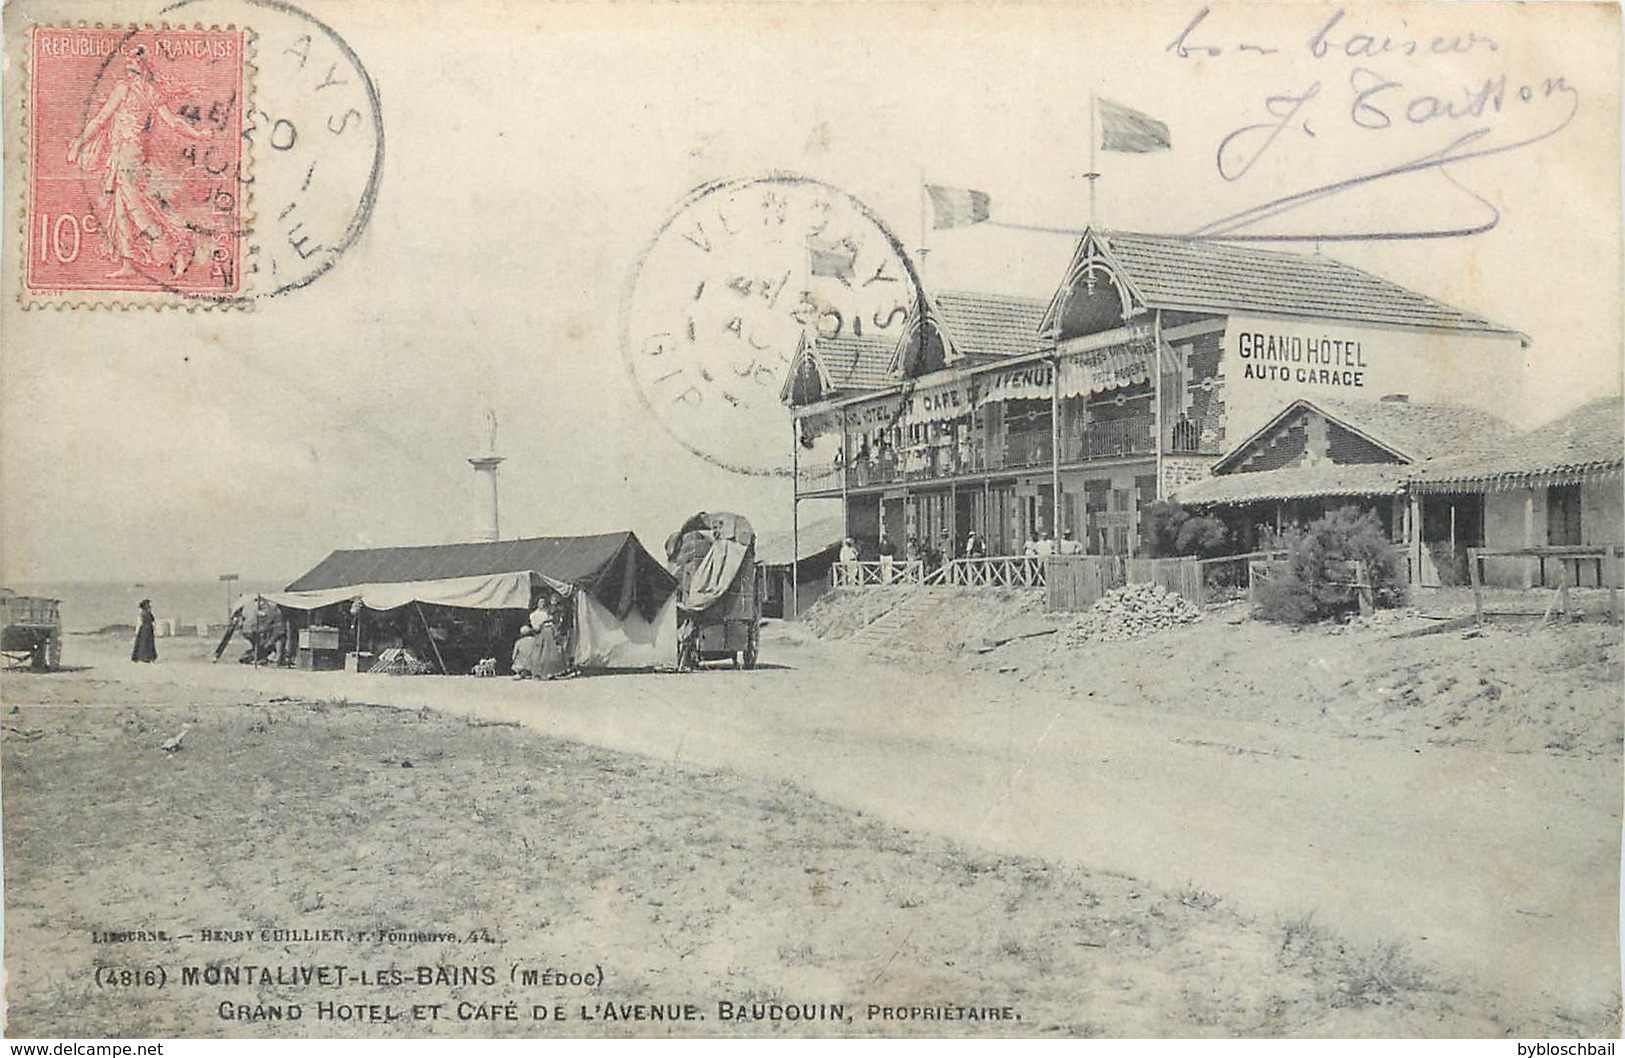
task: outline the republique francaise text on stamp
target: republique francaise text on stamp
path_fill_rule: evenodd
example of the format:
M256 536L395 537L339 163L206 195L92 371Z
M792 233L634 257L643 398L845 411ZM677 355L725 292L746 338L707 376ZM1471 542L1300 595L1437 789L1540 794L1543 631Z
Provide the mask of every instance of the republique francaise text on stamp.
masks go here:
M34 27L30 41L28 171L24 240L23 297L49 301L113 295L121 302L175 303L232 300L243 290L242 245L248 214L243 110L248 69L245 32L239 29L100 27Z

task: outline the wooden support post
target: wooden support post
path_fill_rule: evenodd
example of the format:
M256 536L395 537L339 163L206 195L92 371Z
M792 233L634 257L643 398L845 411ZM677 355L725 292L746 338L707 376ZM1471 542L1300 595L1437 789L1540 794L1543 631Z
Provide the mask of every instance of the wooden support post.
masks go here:
M1061 537L1060 512L1061 490L1059 467L1061 455L1060 407L1058 379L1059 367L1059 351L1057 347L1050 360L1051 368L1050 402L1051 410L1051 465L1052 507L1049 529L1049 540L1058 542Z
M1474 597L1476 624L1483 626L1484 617L1480 563L1478 549L1468 548L1468 559L1469 575Z
M1409 557L1411 586L1420 587L1423 582L1423 549L1422 544L1423 528L1420 496L1412 491L1407 497L1407 552Z
M1614 623L1620 620L1619 601L1618 597L1622 567L1625 567L1625 548L1616 548L1610 547L1604 561L1609 568L1607 572L1608 582L1608 613L1610 622ZM1604 575L1601 564L1599 570L1599 584Z
M1164 444L1163 431L1164 427L1161 310L1156 308L1153 313L1151 369L1152 373L1154 409L1153 428L1155 435L1155 446L1154 471L1156 481L1154 495L1159 502L1165 498L1164 477Z
M1535 548L1534 531L1534 494L1532 490L1525 495L1524 512L1524 533L1523 548ZM1533 587L1536 558L1532 554L1524 559L1523 588L1527 590Z
M789 602L790 614L786 615L786 620L795 620L799 610L798 586L799 514L799 471L800 425L798 418L792 421L792 549L790 569L790 581ZM845 504L843 499L843 517Z
M846 411L843 407L839 414L841 433L840 481L842 517L842 541L851 534L851 524L849 510L848 485L851 469L849 465L852 455L849 445Z

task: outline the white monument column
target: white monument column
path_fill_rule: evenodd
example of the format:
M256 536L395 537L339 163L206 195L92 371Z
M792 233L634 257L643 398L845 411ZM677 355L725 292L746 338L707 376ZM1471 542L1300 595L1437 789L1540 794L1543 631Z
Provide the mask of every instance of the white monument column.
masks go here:
M495 541L499 539L499 519L497 469L505 458L495 455L484 455L468 459L476 474L476 515L474 527L474 539L478 541Z
M500 540L497 470L505 458L495 454L497 421L494 411L488 409L483 414L485 441L482 453L467 460L476 472L474 539L483 542Z

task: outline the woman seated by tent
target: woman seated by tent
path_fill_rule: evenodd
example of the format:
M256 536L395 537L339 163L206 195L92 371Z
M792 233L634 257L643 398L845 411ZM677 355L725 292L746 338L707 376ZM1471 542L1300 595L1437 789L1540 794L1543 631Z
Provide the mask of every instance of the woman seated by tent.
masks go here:
M570 674L568 658L556 619L539 607L540 617L531 615L536 625L526 624L521 630L513 650L512 667L515 679L552 679Z

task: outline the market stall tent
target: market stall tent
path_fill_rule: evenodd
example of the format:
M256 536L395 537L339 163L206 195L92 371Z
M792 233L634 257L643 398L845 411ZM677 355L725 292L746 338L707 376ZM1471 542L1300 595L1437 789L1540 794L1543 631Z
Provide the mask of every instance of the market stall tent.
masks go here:
M573 598L576 633L573 651L575 664L588 668L670 666L676 658L676 581L660 562L647 552L631 531L590 536L533 538L487 542L335 551L282 592L265 594L266 600L291 609L308 611L355 600L369 610L386 611L414 604L481 610L529 610L536 589L543 586Z

